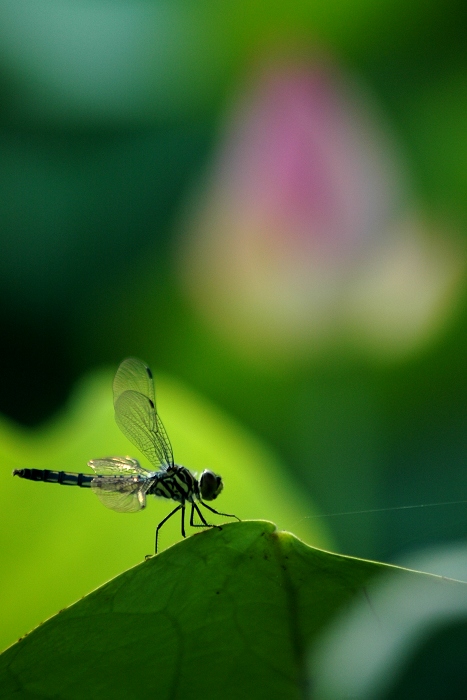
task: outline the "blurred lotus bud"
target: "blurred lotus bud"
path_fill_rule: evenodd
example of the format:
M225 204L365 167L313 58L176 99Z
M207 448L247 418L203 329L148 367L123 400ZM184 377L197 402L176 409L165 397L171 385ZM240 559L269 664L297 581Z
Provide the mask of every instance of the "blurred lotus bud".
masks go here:
M385 231L385 238L368 256L356 270L353 282L348 285L348 294L343 304L343 322L354 341L369 352L389 359L409 353L421 347L451 320L456 301L459 295L466 267L465 248L448 233L443 238L438 230L431 233L430 228L414 217L398 221L393 229Z
M393 141L356 85L325 64L310 64L301 61L275 63L261 72L233 109L215 162L191 212L181 252L182 279L194 304L208 321L243 354L266 362L280 358L291 361L343 341L386 355L385 342L390 341L390 355L412 349L436 329L454 295L464 260L445 239L437 245L428 244L422 231L397 223L407 218L408 201L406 180Z

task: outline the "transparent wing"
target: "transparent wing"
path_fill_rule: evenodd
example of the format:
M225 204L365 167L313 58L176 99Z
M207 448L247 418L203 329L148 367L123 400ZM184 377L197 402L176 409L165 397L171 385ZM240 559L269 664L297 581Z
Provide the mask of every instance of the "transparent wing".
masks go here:
M91 488L98 498L106 507L118 512L136 512L145 508L146 504L146 494L152 483L151 479L140 475L128 476L101 476L97 475L91 482Z
M120 457L114 456L104 458L91 460L86 464L94 470L94 472L99 475L116 475L125 476L140 475L146 478L153 476L153 472L146 470L137 460L130 457Z
M155 393L152 373L149 367L143 362L136 358L126 358L118 367L113 383L114 407L120 395L126 391L135 391L142 394L150 399L155 406Z
M120 394L115 404L115 417L117 424L125 436L146 456L153 466L164 470L173 465L173 454L171 444L161 420L157 414L152 399L146 395L133 390L127 390Z

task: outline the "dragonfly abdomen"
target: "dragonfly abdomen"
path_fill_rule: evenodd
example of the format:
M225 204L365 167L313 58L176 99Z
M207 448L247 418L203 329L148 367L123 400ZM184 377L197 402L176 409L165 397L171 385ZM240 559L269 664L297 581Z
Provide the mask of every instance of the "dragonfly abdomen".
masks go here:
M61 471L43 470L31 468L15 469L12 475L16 475L21 478L36 481L42 481L48 483L57 483L63 485L77 486L86 488L90 487L94 476L86 474Z

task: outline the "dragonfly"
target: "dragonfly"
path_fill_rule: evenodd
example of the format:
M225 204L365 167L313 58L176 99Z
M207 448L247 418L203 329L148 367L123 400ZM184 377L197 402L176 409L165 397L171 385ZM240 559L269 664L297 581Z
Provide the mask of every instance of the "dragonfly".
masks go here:
M181 534L185 538L185 513L188 505L190 509L190 527L220 527L208 523L200 509L200 505L218 516L240 519L235 515L219 512L207 503L215 500L223 489L222 477L205 468L199 478L186 467L174 463L172 446L156 408L154 382L151 370L141 359L127 357L119 366L113 382L113 396L116 422L122 432L148 459L153 468L149 470L142 466L136 458L115 456L89 460L88 465L94 471L94 475L90 474L29 468L15 469L13 475L25 479L91 489L105 506L115 511L127 513L140 511L146 507L146 497L151 495L175 501L177 505L157 526L155 534L155 553L157 554L160 528L173 516L181 510ZM197 515L200 522L194 522Z

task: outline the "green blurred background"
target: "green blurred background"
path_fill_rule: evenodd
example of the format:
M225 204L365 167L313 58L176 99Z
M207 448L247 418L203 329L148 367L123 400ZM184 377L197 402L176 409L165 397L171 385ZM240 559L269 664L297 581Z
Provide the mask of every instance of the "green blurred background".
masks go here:
M315 515L467 499L466 297L465 290L467 211L467 67L465 7L458 1L371 2L367 0L270 3L242 0L236 3L128 1L0 0L0 315L2 328L0 410L5 417L2 488L3 553L16 581L34 581L46 548L70 545L70 554L90 569L79 531L67 533L69 519L97 534L109 514L89 503L88 495L10 479L12 464L83 470L87 459L130 450L110 427L112 374L125 355L139 356L169 378L158 387L159 403L181 407L170 419L171 436L193 401L208 403L242 440L259 440L268 456L260 460L284 501L297 506L297 522L284 516L284 526L347 554L395 562L408 551L465 537L466 504L319 518ZM99 440L80 428L84 413L98 409L73 387L101 381L95 395L108 404ZM257 473L252 479L257 504L225 501L241 517L275 517L273 497L264 511ZM117 564L83 583L80 592L119 571ZM139 526L151 540L156 508ZM216 431L199 429L197 441L211 441ZM139 546L123 564L129 565L145 554ZM173 437L176 459L183 461L183 449ZM134 527L122 517L118 533ZM171 382L184 394L177 404ZM69 447L58 452L55 438ZM60 522L63 509L72 517Z

